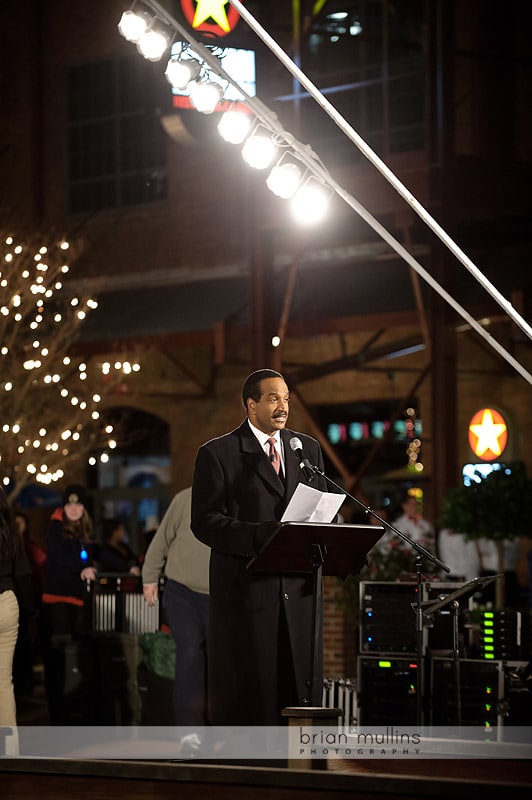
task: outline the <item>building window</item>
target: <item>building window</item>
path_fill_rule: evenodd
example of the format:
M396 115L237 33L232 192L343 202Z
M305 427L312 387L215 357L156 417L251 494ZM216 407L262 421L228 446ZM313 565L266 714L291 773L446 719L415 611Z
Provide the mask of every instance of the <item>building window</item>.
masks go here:
M160 76L153 74L152 65L138 58L123 58L73 67L69 70L67 96L68 156L68 194L69 208L72 213L78 213L157 202L166 198L166 153L163 129L155 112L155 100L158 96Z
M326 4L314 20L302 51L303 66L313 81L325 94L342 115L382 157L399 152L422 150L426 145L427 130L426 109L426 90L427 82L425 4L423 0L402 0L399 4L381 0L347 0ZM352 144L311 100L305 100L301 108L303 129L313 131L317 146L326 146L338 161L344 160L349 152L355 159L363 157Z

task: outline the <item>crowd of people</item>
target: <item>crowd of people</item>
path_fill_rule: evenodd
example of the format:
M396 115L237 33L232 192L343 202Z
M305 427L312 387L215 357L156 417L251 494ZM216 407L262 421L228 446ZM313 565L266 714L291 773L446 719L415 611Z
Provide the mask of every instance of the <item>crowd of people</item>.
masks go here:
M324 492L330 490L323 474L323 456L317 440L287 428L290 392L282 374L272 370L258 370L244 381L241 399L246 417L236 429L207 442L198 449L192 485L177 493L141 557L130 546L122 519L105 519L98 537L93 529L86 489L77 483L66 486L61 504L50 516L44 548L32 538L26 513L12 511L0 488L0 726L16 726L16 692L31 691L33 662L42 656L51 724L61 723L56 648L87 631L87 587L104 573L131 575L141 579L144 601L152 608L159 600L160 585L164 582L162 602L176 654L173 694L174 721L192 733L207 723L217 725L280 725L282 708L321 706L323 644L315 609L321 609L312 574L282 574L282 570L256 571L251 565L278 532L288 504L301 483ZM408 539L435 554L451 570L441 578L466 581L498 571L497 550L492 541L469 540L466 534L445 529L436 534L434 526L423 517L416 493L407 491L391 524ZM508 605L520 604L523 594L517 583L519 539L504 544ZM396 545L397 535L388 529L374 551L386 559ZM416 550L405 540L399 542L414 563ZM317 465L317 472L301 469L301 463Z
M126 530L120 520L104 520L101 542L94 535L92 520L89 513L87 492L82 485L73 484L66 487L61 504L52 513L46 530L44 547L31 536L29 517L24 511L11 509L4 491L0 488L0 725L14 726L16 721L16 697L32 692L34 685L34 665L41 660L44 669L49 721L53 723L62 721L57 699L62 695L62 687L57 684L64 679L55 657L60 646L87 632L90 625L86 600L89 583L96 580L97 572L127 573L140 576L140 561L125 541Z

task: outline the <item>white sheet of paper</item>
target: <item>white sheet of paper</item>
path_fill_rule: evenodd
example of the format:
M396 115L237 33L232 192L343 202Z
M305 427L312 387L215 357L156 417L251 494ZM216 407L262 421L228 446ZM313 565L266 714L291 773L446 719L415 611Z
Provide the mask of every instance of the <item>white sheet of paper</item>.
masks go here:
M305 484L299 483L282 517L282 522L313 522L330 523L334 518L345 498L345 494L323 492Z

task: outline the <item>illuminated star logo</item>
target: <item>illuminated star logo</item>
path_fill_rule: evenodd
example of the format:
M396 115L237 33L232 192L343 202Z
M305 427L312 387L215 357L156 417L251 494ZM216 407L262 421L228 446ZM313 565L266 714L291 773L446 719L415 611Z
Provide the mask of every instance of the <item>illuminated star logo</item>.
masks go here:
M225 0L180 0L182 11L188 23L194 30L206 38L221 38L231 33L239 22L240 16L233 6Z
M493 409L485 408L476 413L471 420L469 427L469 443L475 455L484 460L493 460L501 455L506 446L508 435L506 422L500 413Z
M224 0L198 0L194 17L192 23L192 27L196 29L204 22L211 17L221 29L227 33L231 31L225 7L229 4Z

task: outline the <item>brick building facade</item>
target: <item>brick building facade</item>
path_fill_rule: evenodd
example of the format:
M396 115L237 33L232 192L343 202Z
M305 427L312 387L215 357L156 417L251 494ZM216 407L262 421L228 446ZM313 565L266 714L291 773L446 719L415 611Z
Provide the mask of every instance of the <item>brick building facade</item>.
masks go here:
M281 202L266 191L263 176L250 173L237 150L217 139L212 118L174 110L163 63L147 64L116 29L125 5L119 0L20 0L15 4L0 3L3 18L1 74L4 108L0 147L0 203L4 227L58 231L84 244L73 280L96 291L101 304L77 347L84 357L102 360L127 349L140 348L143 372L116 404L152 414L168 424L170 493L189 484L197 445L240 423L239 390L244 376L259 365L279 366L294 389L290 426L321 438L334 476L375 503L413 477L378 465L378 447L343 463L322 422L327 406L385 401L400 413L403 399L415 398L422 421L423 492L426 517L436 521L445 491L460 480L461 466L473 459L467 439L467 424L477 408L488 405L506 412L512 428L506 457L525 461L530 471L530 385L449 309L352 209L335 196L326 228L296 232ZM493 26L481 0L409 2L399 23L386 3L367 0L364 17L390 61L378 61L369 39L358 48L342 39L339 60L321 19L310 19L312 3L303 3L302 62L319 86L338 89L329 96L415 196L524 315L530 319L530 279L523 267L530 257L530 67L525 34L529 8L519 2ZM336 180L383 225L530 371L532 364L531 342L434 236L371 164L303 99L297 115L291 78L242 24L239 45L257 49L257 91L303 142L311 142ZM339 589L329 580L325 638L327 674L351 674L355 640L332 599ZM250 3L261 21L287 49L292 48L291 16L282 0ZM282 347L272 348L271 335L282 334ZM177 14L177 2L163 5Z

